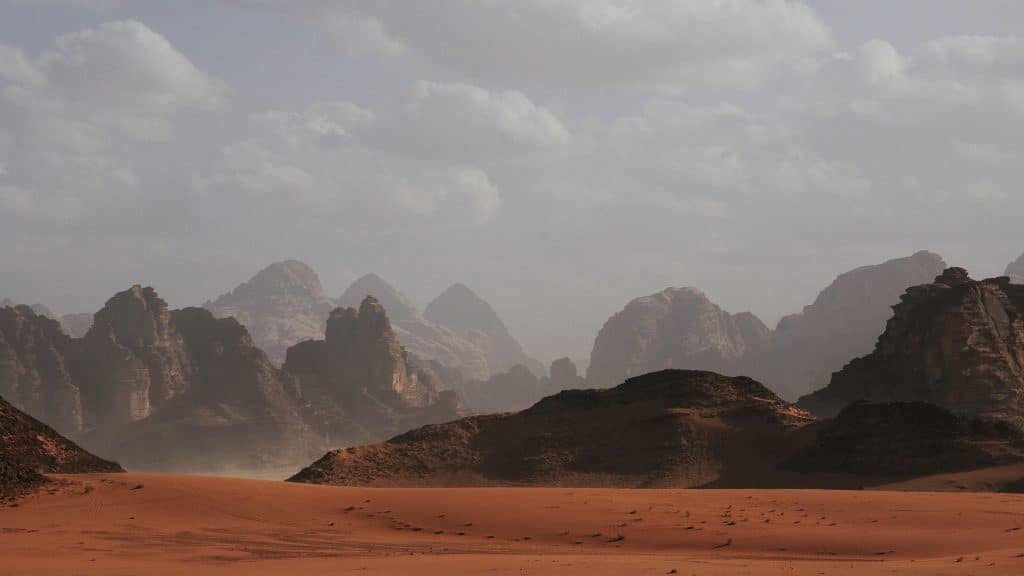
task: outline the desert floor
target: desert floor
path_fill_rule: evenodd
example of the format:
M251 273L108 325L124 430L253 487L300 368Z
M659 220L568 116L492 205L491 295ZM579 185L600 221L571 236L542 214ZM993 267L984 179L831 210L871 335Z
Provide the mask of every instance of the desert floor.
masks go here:
M190 574L275 574L304 575L362 573L411 574L796 574L1024 574L1024 495L795 490L643 490L555 488L405 489L336 488L228 478L146 474L59 476L62 483L0 510L0 574Z

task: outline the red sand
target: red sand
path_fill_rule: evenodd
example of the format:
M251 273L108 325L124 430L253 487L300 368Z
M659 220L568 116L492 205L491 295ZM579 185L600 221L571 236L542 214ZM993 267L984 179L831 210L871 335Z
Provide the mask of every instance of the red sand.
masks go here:
M66 476L69 485L22 500L18 507L0 509L0 574L278 574L305 575L357 573L418 574L669 574L884 574L1024 574L1024 495L794 490L672 490L491 488L473 489L372 489L325 487L243 479L142 474Z

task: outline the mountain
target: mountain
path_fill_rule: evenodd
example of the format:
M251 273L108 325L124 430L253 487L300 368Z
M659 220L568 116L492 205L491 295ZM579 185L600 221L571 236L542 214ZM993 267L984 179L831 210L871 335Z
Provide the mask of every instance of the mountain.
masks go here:
M233 317L248 328L256 345L265 351L276 364L283 363L286 349L301 341L321 335L328 315L336 304L324 294L318 275L310 267L300 261L288 260L272 264L230 292L202 305L219 318Z
M723 311L703 294L692 288L676 288L633 301L606 322L595 341L587 377L591 385L605 387L631 375L667 367L714 370L726 374L746 374L759 380L785 399L791 400L827 384L832 373L839 370L851 359L869 352L891 314L891 309L907 287L930 281L945 268L945 264L939 255L922 251L909 256L851 270L839 276L799 313L782 318L774 330L769 330L751 313L732 315Z
M853 358L869 353L892 313L891 309L907 287L929 282L947 266L938 254L922 251L908 257L893 259L877 265L864 266L842 274L819 294L815 301L801 312L781 319L772 335L772 344L761 358L751 360L752 374L783 397L793 399L826 385L832 375Z
M440 393L429 371L417 368L398 344L383 309L369 298L359 310L334 310L326 324L327 340L307 340L289 349L287 363L296 373L277 368L256 345L245 327L233 318L216 319L209 310L198 307L172 311L153 289L135 286L108 299L84 337L72 338L63 333L59 324L23 306L0 309L0 391L16 405L48 422L93 451L110 454L130 467L153 470L214 471L265 469L305 462L328 447L380 440L416 426L457 417L454 393Z
M338 308L331 312L324 339L305 341L288 349L284 370L295 376L306 400L312 406L318 425L336 443L350 443L355 439L379 438L430 422L452 419L457 416L457 403L453 392L441 392L431 373L419 367L406 351L399 345L384 308L373 296L366 296L358 308Z
M749 313L733 315L723 310L695 288L670 288L658 293L633 300L621 311L612 316L601 329L594 343L587 375L588 384L595 387L608 387L632 376L667 368L683 368L697 370L709 370L730 374L739 373L743 358L768 344L771 332L757 317Z
M1010 277L1012 283L1019 284L1024 284L1024 253L1018 259L1008 265L1006 269L1005 275Z
M823 416L833 416L855 401L925 401L959 413L1024 424L1024 286L1011 284L1006 277L975 281L961 268L948 268L931 283L907 288L872 353L853 360L833 376L828 386L800 399L801 406Z
M578 376L576 366L569 358L561 358L552 363L550 371L551 376L538 376L526 366L516 365L504 373L495 374L485 381L472 381L458 380L453 383L452 387L458 394L462 406L473 413L487 413L517 411L529 407L544 397L563 390L586 388L586 380Z
M26 411L47 422L65 434L73 434L81 431L83 414L79 389L71 373L68 363L71 359L73 342L63 331L57 321L38 314L29 306L0 307L0 395L6 398L17 408Z
M122 468L116 463L102 459L87 452L48 426L22 412L0 397L0 501L15 497L45 482L44 473L124 472Z
M783 402L760 384L748 378L729 378L709 372L666 370L631 379L612 389L562 391L519 413L477 416L414 430L383 443L333 451L292 477L291 481L343 485L547 485L649 487L680 487L752 481L761 473L770 474L776 462L790 454L788 435L814 421L813 417Z
M339 299L339 306L357 309L366 296L372 296L387 310L399 342L412 354L425 360L433 360L449 367L458 369L464 377L474 380L486 380L491 374L486 353L480 346L467 340L451 329L425 319L406 297L384 280L375 274L367 274L352 284Z
M51 309L45 305L40 303L37 303L29 305L25 305L29 308L36 314L50 318L57 319L57 317ZM19 306L9 298L0 299L0 308L10 307L11 308Z
M454 284L429 303L423 313L423 317L430 322L446 327L483 350L492 373L505 372L517 365L527 366L536 376L543 376L545 371L541 363L527 356L519 342L512 336L499 316L489 304L463 284Z

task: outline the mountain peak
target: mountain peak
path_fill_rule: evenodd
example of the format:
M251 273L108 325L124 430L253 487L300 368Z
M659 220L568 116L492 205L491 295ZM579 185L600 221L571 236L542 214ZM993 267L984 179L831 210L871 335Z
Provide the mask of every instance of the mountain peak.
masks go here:
M387 312L389 316L394 322L401 323L420 316L419 312L407 297L378 275L370 272L356 280L345 292L339 300L339 306L359 309L367 295L372 296Z

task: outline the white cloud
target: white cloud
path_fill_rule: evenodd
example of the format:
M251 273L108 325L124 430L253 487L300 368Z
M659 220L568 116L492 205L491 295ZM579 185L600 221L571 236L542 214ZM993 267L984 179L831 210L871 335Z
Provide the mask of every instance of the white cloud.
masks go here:
M301 3L336 31L339 38L363 50L374 45L389 55L404 53L427 64L478 80L547 80L604 84L690 85L695 84L751 84L775 67L788 66L832 45L830 31L811 9L801 3L788 0L638 0L441 0L428 3L386 0L376 2L311 0Z
M55 49L33 56L11 46L0 45L0 163L7 167L6 207L43 219L50 217L64 220L78 218L103 209L104 200L118 203L136 196L139 177L132 157L139 141L166 141L174 136L174 115L187 110L209 110L221 107L228 101L225 84L197 68L166 39L137 21L126 20L103 24L56 38Z

